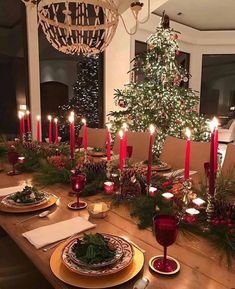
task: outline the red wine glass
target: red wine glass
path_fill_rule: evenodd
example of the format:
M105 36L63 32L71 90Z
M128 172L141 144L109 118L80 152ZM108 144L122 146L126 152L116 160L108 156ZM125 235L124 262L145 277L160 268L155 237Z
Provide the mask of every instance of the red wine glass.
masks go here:
M76 192L77 200L77 201L69 205L73 209L81 209L85 207L86 207L87 204L79 199L81 191L84 189L86 182L86 175L84 174L76 174L78 175L73 175L71 176L71 180L72 190Z
M16 171L15 166L18 162L18 160L19 154L15 151L9 151L8 154L8 160L9 162L12 166L12 171L11 171L6 174L11 175L15 175L20 174L18 173L20 172Z
M171 245L175 242L177 236L178 230L179 220L175 216L165 215L156 215L153 220L154 229L157 242L164 247L164 254L163 256L159 256L154 260L153 267L160 272L167 273L173 272L177 269L178 265L176 261L172 258L167 257L167 247Z
M127 146L126 150L127 148L127 158L131 158L133 151L133 146Z

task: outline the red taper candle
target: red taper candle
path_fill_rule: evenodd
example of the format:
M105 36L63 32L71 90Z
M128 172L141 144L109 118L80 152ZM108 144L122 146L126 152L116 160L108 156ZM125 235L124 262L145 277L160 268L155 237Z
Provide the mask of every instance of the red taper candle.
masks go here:
M83 146L85 151L87 151L88 144L87 141L87 124L85 119L82 119L83 127Z
M215 124L212 120L210 123L211 137L210 155L210 161L209 178L209 192L211 196L214 196L215 190Z
M49 120L48 128L48 132L49 144L53 143L52 142L52 116L50 115L48 115L48 122Z
M108 133L107 138L107 161L110 161L111 159L111 134L110 130L111 128L111 124L107 124Z
M123 139L124 135L123 134L123 130L120 130L119 133L120 140L119 155L119 168L121 172L123 171L124 163L123 148Z
M185 133L187 138L186 142L185 157L184 174L184 179L187 180L189 179L190 165L190 160L191 146L191 142L190 138L191 136L191 132L188 127L187 129L186 127L186 131Z
M149 187L151 185L152 169L152 152L154 137L155 129L154 125L151 124L149 128L150 135L149 142L149 148L148 159L148 163L147 180L147 186Z
M56 118L54 119L55 129L55 144L58 144L59 143L58 136L58 119Z
M39 115L37 117L37 142L41 142L41 130L40 119L41 119Z
M74 159L75 143L75 134L74 119L74 112L71 112L70 117L69 115L70 129L70 156L72 160Z
M30 116L30 111L28 110L26 111L27 119L27 132L30 133L31 133L31 129Z
M20 141L21 145L23 142L23 138L22 125L22 121L23 115L21 111L18 112L19 122L19 131Z

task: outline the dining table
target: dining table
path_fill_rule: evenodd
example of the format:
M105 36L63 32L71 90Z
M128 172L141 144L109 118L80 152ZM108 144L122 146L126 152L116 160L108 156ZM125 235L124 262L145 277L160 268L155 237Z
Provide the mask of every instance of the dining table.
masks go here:
M57 184L41 188L40 189L48 193L55 194L58 198L56 204L49 208L50 214L44 218L34 218L25 222L18 223L26 218L36 213L27 213L19 214L0 212L0 225L2 228L30 260L54 288L59 289L68 289L77 288L59 280L53 273L50 267L50 259L56 247L45 252L41 249L37 249L25 238L21 235L30 230L80 216L96 224L96 227L90 230L91 233L97 232L117 235L125 238L131 241L133 245L138 247L144 253L144 264L142 269L134 278L123 284L116 286L117 289L131 289L135 283L139 278L146 277L149 281L148 289L230 289L235 287L235 261L229 268L225 259L221 259L220 252L213 248L207 239L189 234L184 234L179 232L177 240L173 245L168 248L168 254L179 261L181 268L177 274L170 276L163 276L152 271L149 267L149 261L154 255L163 255L163 249L154 236L151 228L140 230L138 227L138 220L130 216L130 210L127 204L122 204L118 206L112 206L106 218L100 219L91 218L87 209L78 211L70 210L67 205L76 198L69 195L70 187L66 185ZM32 180L32 174L23 174L12 177L1 172L0 188L4 188L19 185L25 182L30 184ZM88 205L99 201L103 201L111 204L111 198L104 194L95 194L95 195L83 198L88 204Z

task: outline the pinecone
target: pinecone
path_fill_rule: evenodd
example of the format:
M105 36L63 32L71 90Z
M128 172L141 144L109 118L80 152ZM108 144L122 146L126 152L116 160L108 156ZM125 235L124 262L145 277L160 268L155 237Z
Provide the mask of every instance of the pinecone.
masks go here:
M124 200L130 200L140 196L141 194L141 186L139 182L136 178L137 177L133 176L132 177L123 181L122 192L122 196Z
M106 170L106 163L104 160L103 162L93 163L88 163L84 164L84 169L89 170L87 171L91 171L95 174L97 174L101 172Z
M226 225L230 232L231 231L234 229L235 229L235 205L229 204L231 203L226 203L223 201L215 201L214 205L215 207L214 214L211 222L213 226L214 225Z

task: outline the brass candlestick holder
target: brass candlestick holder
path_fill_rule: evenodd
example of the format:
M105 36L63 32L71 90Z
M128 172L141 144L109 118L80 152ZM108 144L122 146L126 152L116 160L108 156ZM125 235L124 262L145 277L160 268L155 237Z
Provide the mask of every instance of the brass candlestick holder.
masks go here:
M207 205L206 209L207 219L208 226L210 224L215 210L215 204L214 206L215 199L215 195L211 195L208 190L207 192Z
M111 178L112 169L112 165L111 160L109 160L107 161L106 170L106 175L108 180L112 179Z
M186 211L187 207L188 209L188 205L190 202L190 198L191 200L190 196L192 192L192 183L190 179L185 179L183 182L183 196L182 200L183 204L182 211L180 213L180 219L183 219L185 215Z

